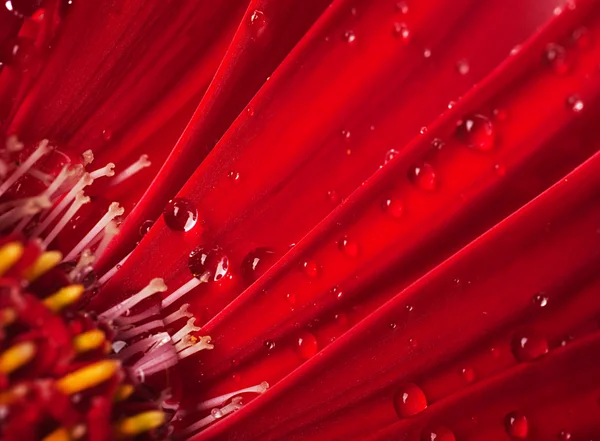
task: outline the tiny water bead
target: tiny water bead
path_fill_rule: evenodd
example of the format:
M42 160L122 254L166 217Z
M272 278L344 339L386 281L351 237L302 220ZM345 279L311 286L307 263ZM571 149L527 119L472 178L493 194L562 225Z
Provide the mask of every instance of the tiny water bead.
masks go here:
M435 170L433 166L428 163L423 163L421 164L412 166L408 172L408 176L411 182L419 188L428 192L433 191L437 188L438 184Z
M259 247L247 254L242 263L242 274L247 283L252 283L260 277L275 263L276 259L275 251L267 247Z
M382 210L388 215L396 219L401 218L404 212L404 206L401 200L397 198L393 197L387 197L382 200L381 205Z
M548 297L542 293L539 293L534 296L533 301L535 305L541 308L545 307L548 303Z
M459 60L456 65L457 70L461 75L465 75L469 73L470 67L468 61L463 59L464 60Z
M344 294L342 289L338 286L334 286L330 291L331 295L337 300L341 300L343 298Z
M571 95L566 99L567 107L570 109L575 113L580 113L584 108L584 104L582 100L576 95Z
M337 244L339 249L346 255L350 257L356 257L358 254L358 245L346 236L338 240Z
M572 437L572 434L567 430L561 430L558 435L559 440L564 441L570 441Z
M298 336L297 343L297 349L298 353L303 359L307 360L314 356L318 351L318 343L316 337L311 333L307 332L303 332Z
M421 412L427 408L427 400L425 395L421 388L412 383L408 383L399 388L394 398L394 407L399 418L407 418L415 415Z
M472 367L466 367L461 370L461 374L464 379L467 383L472 383L475 379L475 373Z
M319 274L320 269L318 264L316 261L312 260L309 259L301 262L300 266L305 275L312 278L317 277Z
M188 266L193 276L204 282L217 282L223 279L228 274L229 268L229 259L220 247L203 247L201 246L192 251L189 255Z
M264 347L269 351L274 350L276 345L275 342L272 340L265 340L264 343Z
M409 10L407 3L403 1L399 1L401 2L396 3L396 11L402 14L406 14L410 11Z
M446 427L436 427L434 428L428 428L424 429L421 435L421 441L456 441L455 435L451 430Z
M546 354L549 349L546 338L532 331L525 331L517 334L514 337L511 345L513 354L517 360L522 362L534 360Z
M197 224L198 214L196 207L189 200L182 198L177 198L168 202L163 214L166 225L174 231L179 231L188 232Z
M399 155L399 152L398 151L394 149L391 149L386 152L384 160L384 164L386 164L392 160Z
M139 228L139 233L141 237L145 236L149 231L153 225L155 223L151 220L147 220L143 222L142 223Z
M567 73L569 69L569 65L566 51L564 47L555 43L551 43L546 46L544 53L544 59L547 64L550 65L555 72L561 75Z
M519 412L515 411L506 415L504 422L506 431L508 435L512 438L517 439L526 439L529 431L528 422L526 416Z
M353 43L356 39L356 35L355 34L352 30L349 30L345 32L343 36L345 40L349 43Z
M395 36L400 38L404 42L408 42L410 39L410 32L406 24L404 23L394 23L393 30Z
M33 39L25 37L18 37L14 38L9 38L0 44L0 66L4 65L14 67L23 72L28 71L39 60L38 53Z
M479 114L474 114L476 115L469 116L459 121L457 125L456 133L460 141L464 144L473 149L483 151L489 151L494 147L495 141L495 132L493 124L490 119L483 115Z
M31 17L40 7L42 3L42 0L8 0L3 3L7 10L11 11L19 16Z

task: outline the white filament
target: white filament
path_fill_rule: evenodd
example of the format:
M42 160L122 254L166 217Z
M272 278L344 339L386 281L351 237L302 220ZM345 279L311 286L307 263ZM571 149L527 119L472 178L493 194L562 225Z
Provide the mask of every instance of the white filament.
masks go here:
M4 229L29 216L33 216L42 210L51 206L51 203L48 197L44 196L36 196L25 200L21 200L21 203L0 216L0 229Z
M205 350L210 350L214 348L214 345L210 343L212 337L208 336L203 336L195 343L191 345L187 345L184 349L181 350L176 346L180 359L186 358L200 351ZM190 342L194 340L189 339ZM180 343L184 342L183 339Z
M115 164L113 163L108 163L107 165L90 173L90 175L94 180L103 177L109 177L114 176L115 172L114 171Z
M44 140L39 143L37 148L14 172L5 182L0 185L0 196L2 195L15 183L43 156L51 150L48 146L49 140Z
M152 317L160 313L160 309L158 305L154 305L143 312L132 316L120 317L116 319L117 325L120 326L125 327L129 325L132 325L146 319L147 318Z
M181 329L172 336L172 340L175 344L176 343L183 339L184 336L190 334L191 332L195 332L200 330L201 328L194 325L195 321L195 317L191 317L187 322Z
M162 278L156 278L151 280L147 286L137 293L104 312L98 317L102 320L113 320L122 315L127 311L142 301L156 293L166 291L167 287Z
M202 283L208 281L208 275L205 279L206 280L201 280L193 278L187 282L175 291L162 300L162 307L165 308L172 304L184 295Z
M98 247L96 248L95 255L98 259L102 256L109 244L119 231L117 224L114 220L111 220L104 229L104 232L102 236L102 239Z
M219 396L210 399L200 403L196 408L199 411L205 410L219 406L233 397L245 393L251 393L262 394L269 388L269 384L265 382L260 383L260 384L250 387Z
M79 192L75 198L75 200L67 211L60 220L42 242L42 245L45 249L54 239L83 205L90 202L90 198L82 193L84 192Z
M135 343L120 350L118 354L118 358L123 362L127 361L129 359L133 356L141 352L145 353L157 347L165 344L171 341L170 337L167 332L163 332L150 336L136 342Z
M132 326L128 329L121 331L119 331L117 337L121 340L128 340L144 333L163 326L163 320L155 320L144 324L136 326Z
M137 161L129 166L121 172L111 181L111 185L115 186L119 184L137 173L141 170L151 165L151 163L148 159L148 155L144 154L143 153Z
M99 284L102 285L106 283L122 266L129 257L130 256L132 252L131 252L127 255L112 268L102 276L99 280Z
M165 325L166 324L170 324L180 319L185 317L188 318L192 317L192 315L188 310L188 309L190 305L187 303L185 304L184 304L176 311L167 316L164 320Z
M80 257L75 267L69 274L69 279L75 282L83 279L92 269L90 265L95 261L95 256L88 248L82 252Z
M183 430L182 434L186 436L199 430L207 426L215 421L224 417L231 413L235 412L243 407L241 397L236 397L228 404L220 408L215 408L211 410L211 415L205 417Z

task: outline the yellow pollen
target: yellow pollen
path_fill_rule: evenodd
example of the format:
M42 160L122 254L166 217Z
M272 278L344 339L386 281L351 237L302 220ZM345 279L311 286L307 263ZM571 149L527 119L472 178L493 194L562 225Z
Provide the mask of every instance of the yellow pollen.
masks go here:
M114 401L117 402L123 401L130 397L133 393L134 392L134 388L132 385L128 384L123 384L118 387L115 393L114 397Z
M0 309L0 327L5 327L11 325L16 320L17 316L17 314L15 310L11 308L3 308L5 309Z
M70 395L94 387L111 378L115 373L119 366L118 362L111 360L104 360L91 364L70 373L66 375L57 381L57 387L63 394Z
M30 342L21 342L4 351L0 356L0 373L9 374L29 362L35 356L36 350L34 343Z
M77 353L81 353L96 349L102 346L106 341L104 332L98 329L94 329L83 333L76 336L73 341L73 345Z
M45 299L44 298L44 303L48 308L54 312L57 312L75 302L78 300L85 289L82 285L70 285L60 289L60 290Z
M5 244L0 247L0 276L4 275L15 263L17 263L22 256L24 251L24 248L22 244L18 242L12 242Z
M71 437L69 432L66 428L60 427L45 437L44 436L43 441L70 441Z
M24 271L23 275L27 281L33 281L47 272L53 268L57 265L62 261L62 254L58 251L47 251L40 255L34 263L28 268Z
M145 432L152 430L159 427L165 423L165 416L163 412L159 411L148 411L134 416L126 418L118 422L114 426L114 431L117 438L121 439L129 437L134 437Z

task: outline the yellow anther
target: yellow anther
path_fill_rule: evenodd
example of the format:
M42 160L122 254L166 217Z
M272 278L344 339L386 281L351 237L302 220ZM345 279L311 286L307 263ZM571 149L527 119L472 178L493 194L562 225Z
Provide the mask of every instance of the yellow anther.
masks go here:
M132 385L128 384L124 384L119 386L115 393L114 397L114 401L119 402L119 401L123 401L130 397L133 393L134 392L134 388Z
M82 353L88 351L96 349L102 346L106 340L104 332L98 329L94 329L96 330L91 330L78 335L74 338L73 343L75 349L78 353Z
M24 248L22 244L18 242L12 242L5 244L0 247L0 276L4 275L15 263L17 263L22 256L24 251Z
M71 441L72 437L71 439L70 433L66 428L60 427L45 437L44 436L43 441Z
M3 352L0 356L0 373L9 374L29 362L35 356L36 350L34 343L30 342L22 342L16 344Z
M70 373L66 375L57 381L57 387L63 394L70 395L94 387L111 378L115 373L119 366L118 362L111 360L104 360L91 364Z
M123 438L134 437L145 432L152 430L159 427L165 423L165 416L163 412L159 411L148 411L134 416L126 418L118 422L114 426L114 432L117 438L121 439Z
M65 307L77 301L85 290L82 285L70 285L60 289L60 290L45 299L44 300L44 304L51 310L55 312L59 311Z
M0 309L0 327L3 327L11 325L16 320L17 316L17 314L15 310L11 308L2 308L4 309Z
M53 268L57 265L62 261L62 254L58 251L47 251L40 255L34 263L30 267L26 269L23 273L24 278L31 282L44 274L48 271Z

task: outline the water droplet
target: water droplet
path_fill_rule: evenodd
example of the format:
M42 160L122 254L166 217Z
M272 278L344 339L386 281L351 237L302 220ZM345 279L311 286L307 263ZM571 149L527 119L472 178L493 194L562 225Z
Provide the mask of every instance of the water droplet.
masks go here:
M461 373L466 382L469 383L473 382L475 379L475 373L472 367L467 367L462 369Z
M350 257L356 257L358 254L358 247L356 243L348 239L348 237L344 237L340 239L339 239L337 243L339 249L345 254Z
M169 201L164 211L164 219L167 226L173 230L188 232L197 224L198 214L196 207L189 200L182 198L177 198Z
M410 32L406 24L404 23L394 23L393 31L395 36L401 38L403 42L408 42L410 39Z
M510 413L506 415L505 420L505 429L507 433L510 437L519 439L523 439L527 438L528 432L528 421L524 414L515 411Z
M423 126L425 127L421 127L420 132L421 135L424 135L428 131L427 127Z
M431 50L427 48L426 48L423 53L423 56L426 58L430 58L431 56Z
M454 433L449 429L445 427L438 427L431 429L424 429L421 435L421 441L456 441Z
M247 254L242 263L241 270L246 283L251 284L264 274L276 261L276 255L274 250L266 247L259 247Z
M143 222L142 223L139 228L139 233L141 237L145 236L153 225L154 222L151 220L147 220Z
M517 360L522 362L535 360L548 352L548 342L544 337L531 331L528 331L519 333L515 336L512 342L512 350L514 355Z
M200 246L194 250L189 255L188 266L193 276L201 280L209 282L217 282L227 275L229 268L229 262L228 258L220 247L212 247L214 248Z
M437 177L433 166L427 163L422 163L422 164L413 166L409 169L408 176L412 183L421 189L427 191L434 191L437 187Z
M542 308L546 306L548 302L548 297L542 293L539 293L535 295L533 299L535 305Z
M394 330L395 329L397 328L397 324L395 322L391 322L389 325L390 329Z
M330 292L335 299L340 300L343 298L343 292L340 288L339 286L333 286L335 287L331 288Z
M297 349L300 356L306 360L311 358L313 356L318 352L318 343L316 337L312 334L308 332L304 332L297 338Z
M492 123L489 118L480 114L474 114L476 115L469 116L458 122L456 133L461 142L471 148L482 151L488 151L494 147L495 139L495 131Z
M240 177L240 173L235 171L230 171L228 174L228 178L233 181L238 181Z
M394 399L394 407L399 418L406 418L417 414L427 408L427 400L423 391L416 385L412 383L408 383L399 388Z
M381 205L383 211L387 214L396 219L402 217L404 210L403 202L396 198L389 197L383 199Z
M265 348L269 351L273 350L274 349L276 345L274 341L272 340L265 340L264 343Z
M441 150L445 145L445 144L440 138L436 138L432 140L431 144L432 148L436 149L437 150Z
M584 104L582 100L576 95L572 95L567 98L567 107L571 109L573 112L577 113L581 112L584 108Z
M590 32L587 28L582 26L574 30L572 34L572 39L576 46L582 49L589 49L592 45L592 37Z
M13 66L22 72L26 72L35 66L40 60L39 54L33 39L25 37L17 37L5 40L0 46L0 67L4 64L8 66Z
M14 13L19 16L23 16L28 17L32 16L41 6L42 0L6 0L4 5L6 9Z
M418 347L418 343L416 339L410 338L409 337L408 343L409 347L413 349L417 348Z
M343 138L347 141L349 141L351 138L351 132L348 130L342 130L341 133Z
M254 116L255 112L253 107L247 107L246 111L249 116Z
M354 32L350 30L344 33L344 38L348 43L352 43L356 40L356 36Z
M559 45L555 43L551 43L546 46L544 53L544 59L552 68L556 73L561 75L567 73L570 67L568 61L567 53L563 46Z
M113 135L112 130L108 129L104 129L102 132L102 136L105 141L108 142L111 140Z
M456 65L457 70L461 75L465 75L469 73L470 67L470 66L467 60L463 59L464 60L459 60Z
M254 10L249 17L249 21L250 31L254 37L260 36L263 32L266 26L266 19L265 15L262 11L258 10Z
M339 204L340 200L339 194L335 190L331 190L327 192L327 196L330 201L334 204Z
M456 102L454 101L450 101L447 106L449 108L447 109L452 109L456 104Z
M290 293L286 294L286 300L292 309L295 307L296 303L296 295L293 293Z
M572 435L569 431L565 430L561 430L558 436L561 441L567 441L571 440L572 436Z
M301 263L301 265L302 271L309 277L313 278L318 276L319 272L319 266L316 261L312 260L306 260Z
M386 164L395 158L399 153L397 150L391 149L387 151L385 155L384 162Z
M501 164L495 164L494 167L494 169L497 175L502 177L506 175L506 167Z
M396 10L401 13L403 14L407 14L409 11L409 9L407 3L403 1L401 1L396 3Z

